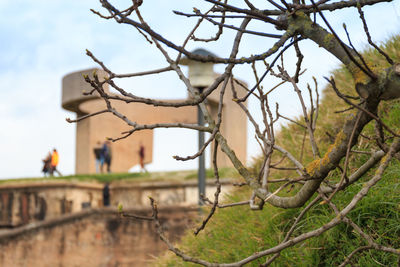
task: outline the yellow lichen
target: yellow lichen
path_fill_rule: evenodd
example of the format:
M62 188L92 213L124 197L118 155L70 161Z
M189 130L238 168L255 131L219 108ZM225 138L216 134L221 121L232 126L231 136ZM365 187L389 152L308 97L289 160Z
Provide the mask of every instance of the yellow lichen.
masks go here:
M346 140L346 136L344 132L342 131L340 131L336 136L334 144L333 144L328 147L328 151L325 154L321 161L322 164L325 165L329 164L330 162L329 156L334 149L338 149L339 146Z
M335 147L334 143L332 146L331 144L328 148L328 151L326 152L324 156L321 160L321 165L324 165L325 166L330 163L330 160L329 155Z
M385 161L387 161L388 155L387 153L381 160L380 163L383 164L384 164ZM379 170L378 168L377 170Z
M353 63L351 63L348 67L349 70L352 75L355 82L355 84L362 83L360 84L365 84L369 81L369 77L358 67Z
M365 84L371 81L371 79L368 75L352 62L347 66L352 75L354 79L355 84ZM378 66L376 63L367 61L366 64L372 73L379 76L383 74L382 71L382 66ZM364 69L366 69L365 67L364 65Z
M309 175L312 176L313 176L320 165L320 159L317 159L311 162L306 166L306 170Z
M309 175L312 176L316 173L315 172L321 168L321 166L326 166L331 163L330 160L329 156L333 150L338 148L343 142L346 138L346 136L343 131L340 131L336 136L336 138L334 144L330 145L328 148L327 152L325 153L323 158L317 159L311 162L306 166L306 170Z
M340 146L343 142L344 141L346 140L346 134L342 131L340 131L336 136L335 141L333 145L336 147Z

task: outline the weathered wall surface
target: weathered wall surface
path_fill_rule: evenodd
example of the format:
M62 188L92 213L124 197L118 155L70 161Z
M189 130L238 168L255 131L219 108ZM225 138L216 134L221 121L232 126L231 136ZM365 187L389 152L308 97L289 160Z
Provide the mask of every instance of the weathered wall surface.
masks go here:
M83 266L87 267L136 266L151 266L150 260L167 249L166 245L161 241L155 231L154 224L150 221L140 221L121 218L114 209L95 209L73 214L63 215L56 219L30 224L19 228L0 232L0 266L32 266L51 267L55 266L64 267ZM176 206L172 209L165 208L160 210L159 217L162 225L167 235L173 241L180 237L196 215L197 209ZM148 216L152 212L147 209L136 209L129 212Z
M103 206L103 184L97 183L58 182L57 181L44 183L36 182L25 183L5 184L0 185L0 227L14 227L26 224L30 222L42 221L59 217L61 215L79 212L88 208L97 208ZM176 182L137 182L114 184L110 185L111 206L116 206L120 203L126 208L149 207L149 195L157 200L160 206L189 205L196 205L198 201L197 181ZM214 182L208 182L206 190L208 198L212 199L216 188ZM222 193L228 192L232 187L232 180L222 180Z
M103 202L102 195L102 191L103 185L91 183L70 183L64 182L36 183L26 183L6 184L0 185L0 227L13 227L29 223L35 221L40 221L55 218L61 215L80 211L85 208L90 207L101 207Z
M188 205L198 205L198 186L197 181L171 182L163 181L165 182L147 182L116 185L112 185L112 194L111 205L118 205L120 202L125 207L149 206L149 196L153 197L162 206L181 204ZM233 181L230 179L221 179L221 198L226 193L228 193L233 187ZM214 199L214 195L216 188L214 181L207 181L206 188L206 196L210 199Z

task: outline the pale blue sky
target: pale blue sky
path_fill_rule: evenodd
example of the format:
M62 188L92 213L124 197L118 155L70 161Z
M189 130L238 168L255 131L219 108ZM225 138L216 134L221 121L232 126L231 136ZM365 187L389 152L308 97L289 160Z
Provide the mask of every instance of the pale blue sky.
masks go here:
M85 49L89 49L115 71L124 72L142 71L167 65L161 55L155 48L150 46L137 31L127 26L119 25L112 21L104 21L90 12L90 8L101 10L97 1L76 1L56 0L52 1L0 0L0 178L27 177L40 176L41 160L52 147L58 148L61 157L59 169L65 174L74 173L75 137L75 125L66 123L65 118L75 115L61 109L61 79L67 73L96 66L85 54ZM195 20L174 16L170 9L189 11L201 1L177 1L145 0L141 11L151 25L164 36L180 42ZM174 130L161 130L155 132L155 152L154 163L149 166L149 170L180 169L195 168L197 163L175 163L171 156L177 153L184 156L194 152L196 145L196 134ZM400 26L400 7L399 0L389 3L384 3L365 9L372 35L378 43L399 32ZM169 98L186 97L183 85L178 81L173 73L157 77L139 78L122 84L142 95ZM308 42L301 46L307 58L303 64L308 70L304 78L309 83L312 75L316 76L322 87L324 78L338 63L333 57ZM337 26L337 30L343 37L342 23L346 22L354 42L359 48L366 47L366 41L357 13L349 9L332 16L327 12L327 17L333 25ZM289 86L278 93L272 101L280 101L283 112L294 117L300 110ZM263 52L271 44L265 40L250 38L245 40L240 51L241 56ZM203 46L220 56L226 56L229 51L232 34L227 34L220 43L207 44ZM251 72L240 66L235 70L238 77L250 84L255 83ZM257 144L249 139L249 157L257 155L258 151ZM275 81L267 79L265 86L272 86ZM193 49L203 45L191 43L189 48ZM288 65L295 61L288 55L286 59ZM264 26L254 24L253 28L262 30ZM209 28L204 28L202 34L211 32ZM223 66L217 66L216 70L222 71ZM128 1L117 1L123 3Z

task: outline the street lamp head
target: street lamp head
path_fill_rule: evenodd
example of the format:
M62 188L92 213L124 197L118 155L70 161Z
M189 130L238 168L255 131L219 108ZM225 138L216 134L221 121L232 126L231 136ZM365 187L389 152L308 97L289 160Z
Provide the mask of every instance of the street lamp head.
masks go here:
M207 87L212 84L215 78L215 74L213 68L214 63L208 62L202 62L193 60L185 56L178 62L182 65L187 65L189 69L189 79L191 83L194 87L202 88ZM202 48L198 48L191 52L194 54L204 56L209 56L216 57L216 55Z

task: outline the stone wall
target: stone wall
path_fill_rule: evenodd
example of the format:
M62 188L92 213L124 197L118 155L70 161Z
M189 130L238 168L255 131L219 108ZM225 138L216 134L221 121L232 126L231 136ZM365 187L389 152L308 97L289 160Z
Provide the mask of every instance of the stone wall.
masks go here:
M89 208L98 208L103 206L103 197L102 192L104 185L99 183L92 183L55 181L46 183L36 182L22 182L13 184L9 183L0 185L0 227L15 227L32 222L47 220L56 218L64 214L76 213ZM120 203L126 208L132 208L149 207L149 195L158 201L160 206L189 205L196 205L198 201L197 181L173 182L158 182L134 182L110 185L111 205L116 206ZM212 199L216 188L214 182L207 182L206 192L208 197ZM232 181L226 179L221 181L222 185L222 192L225 193L232 187Z
M83 266L87 267L136 266L152 266L151 261L156 256L166 251L167 247L156 234L153 222L149 221L128 220L120 217L114 209L93 209L71 214L63 215L55 219L34 223L15 229L0 231L0 266L10 266L17 267L21 266L62 267ZM170 239L174 242L180 237L196 215L198 209L177 206L177 207L160 209L159 216L162 225ZM151 214L150 209L133 209L131 213L143 215Z
M22 182L23 183L5 184L0 185L0 227L15 227L35 221L41 221L55 218L61 215L80 211L89 207L102 207L102 191L103 185L92 183L49 182L45 183L32 182L28 183Z

